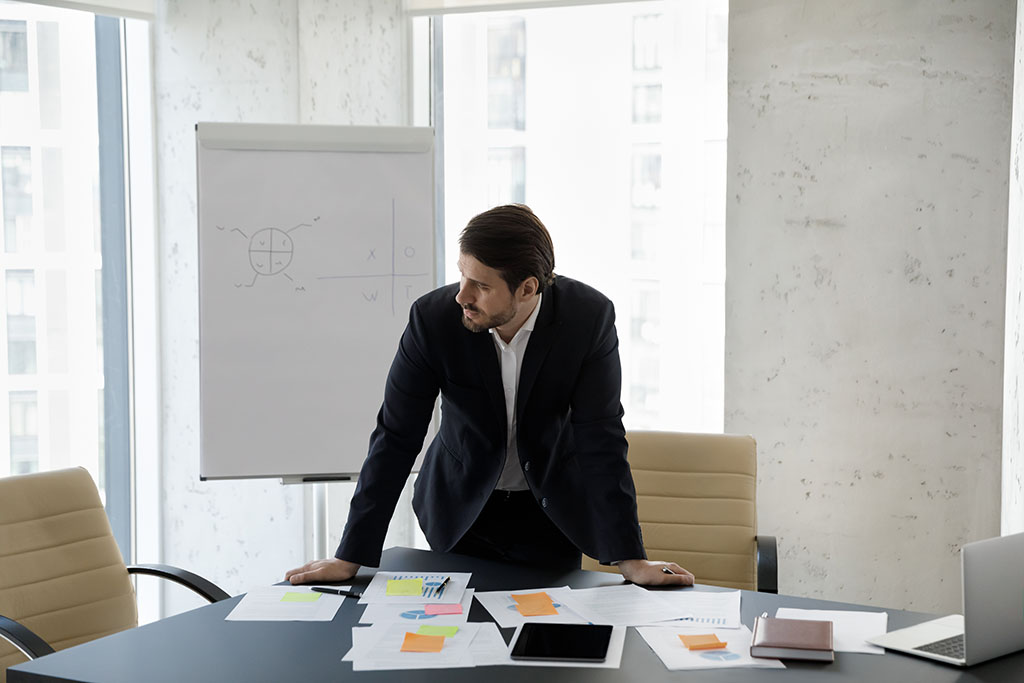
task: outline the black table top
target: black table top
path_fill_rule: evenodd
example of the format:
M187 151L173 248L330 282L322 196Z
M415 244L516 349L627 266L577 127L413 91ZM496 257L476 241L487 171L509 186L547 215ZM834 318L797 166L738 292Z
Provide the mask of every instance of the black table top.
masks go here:
M635 630L628 628L620 669L512 667L353 672L351 663L340 661L351 647L351 631L364 607L347 598L332 622L237 622L224 619L242 597L236 597L71 648L8 669L8 683L59 681L102 683L137 683L141 681L316 681L350 680L459 683L487 679L489 683L520 680L529 675L533 682L680 681L790 681L969 682L1024 681L1024 652L1010 655L966 669L896 653L881 655L837 653L833 663L786 662L787 670L729 669L678 672L668 671ZM515 566L453 554L392 547L384 553L381 569L406 571L473 572L470 586L479 591L541 588L564 585L580 588L623 583L617 574L581 571L562 572ZM876 607L743 591L740 620L750 628L756 615L783 606L811 609L855 609L881 611ZM888 609L890 630L927 620L931 615ZM475 600L469 615L469 621L492 621L488 612ZM376 570L362 569L353 583L366 585ZM723 590L708 586L696 586L696 590ZM513 629L503 629L502 633L508 641Z

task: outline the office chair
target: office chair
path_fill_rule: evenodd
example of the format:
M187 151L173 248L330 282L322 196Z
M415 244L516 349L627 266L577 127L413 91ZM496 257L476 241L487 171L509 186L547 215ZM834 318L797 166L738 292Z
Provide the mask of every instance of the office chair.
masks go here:
M629 444L628 457L637 492L638 514L648 559L675 562L693 573L700 583L772 593L777 593L777 551L775 537L758 535L756 529L756 442L751 436L645 431L632 431L625 434ZM584 556L583 569L617 571L614 567L601 566L594 559Z
M138 620L131 574L154 575L180 583L212 602L226 599L230 595L212 583L192 573L166 565L137 565L125 567L96 487L89 473L80 467L60 470L0 478L0 683L6 679L6 668L15 664L136 626Z

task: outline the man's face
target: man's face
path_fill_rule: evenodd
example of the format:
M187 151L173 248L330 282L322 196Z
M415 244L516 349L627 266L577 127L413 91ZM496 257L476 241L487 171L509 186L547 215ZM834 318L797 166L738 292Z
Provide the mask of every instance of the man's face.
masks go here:
M513 320L519 309L518 302L506 283L502 278L499 271L483 264L474 257L466 254L460 254L458 264L461 275L460 288L455 298L463 310L462 324L472 332L480 332L504 325Z

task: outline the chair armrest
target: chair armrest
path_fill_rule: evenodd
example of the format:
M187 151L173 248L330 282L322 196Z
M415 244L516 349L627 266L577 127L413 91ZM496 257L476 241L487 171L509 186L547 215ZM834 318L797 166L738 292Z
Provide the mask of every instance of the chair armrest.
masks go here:
M213 583L198 575L183 569L169 565L159 564L142 564L140 565L131 565L127 567L129 574L139 574L156 576L176 582L190 589L212 603L232 597Z
M0 637L9 642L31 660L54 652L53 648L40 637L28 628L15 620L0 615Z
M778 594L778 578L777 545L775 536L757 536L756 537L757 549L757 591L774 594Z

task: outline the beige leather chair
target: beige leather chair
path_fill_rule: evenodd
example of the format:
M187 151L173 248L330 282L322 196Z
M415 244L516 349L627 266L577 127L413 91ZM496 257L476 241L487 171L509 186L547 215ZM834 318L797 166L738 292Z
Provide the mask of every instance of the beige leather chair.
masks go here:
M133 573L157 575L183 584L212 602L227 598L228 594L213 584L189 572L163 565L125 566L91 475L81 467L40 473L0 478L0 682L4 681L8 666L138 625L134 589L129 576Z
M638 514L648 559L675 562L693 573L699 583L777 593L777 566L775 537L756 535L756 441L750 436L643 431L633 431L626 434L629 445L628 457L637 492ZM616 572L615 567L605 567L585 556L582 568Z

